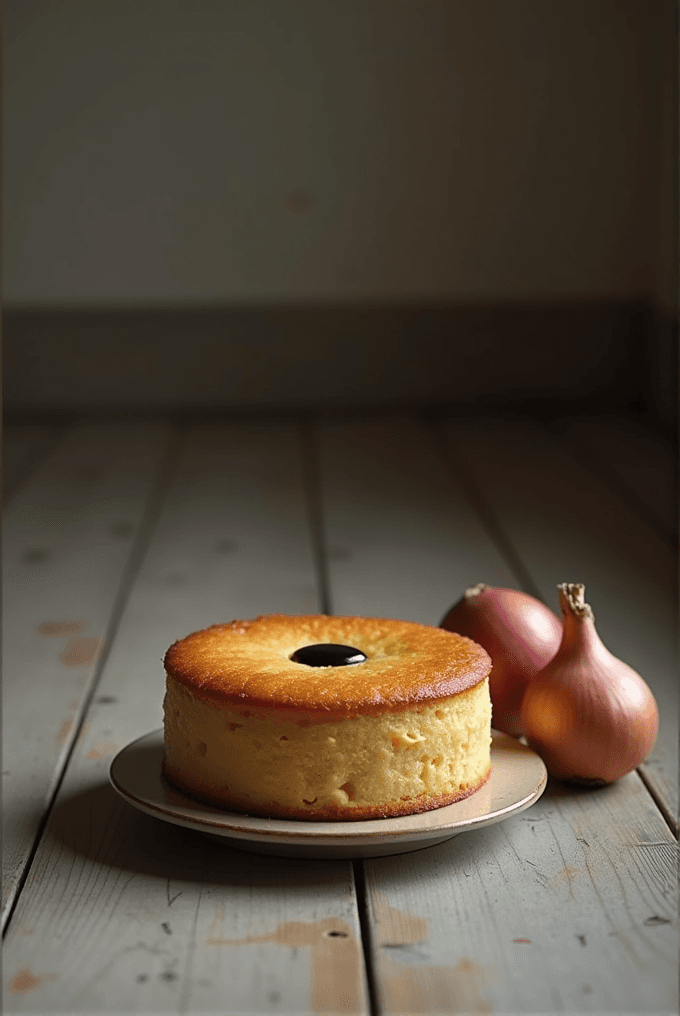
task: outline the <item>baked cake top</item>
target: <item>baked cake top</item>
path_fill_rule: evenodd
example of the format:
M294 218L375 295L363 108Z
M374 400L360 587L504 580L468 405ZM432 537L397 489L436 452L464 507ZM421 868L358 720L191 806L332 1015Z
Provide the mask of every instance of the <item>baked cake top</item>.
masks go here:
M345 616L275 614L208 627L172 644L164 659L166 672L200 698L219 704L252 705L268 708L343 715L387 712L456 695L486 679L492 663L484 649L468 638L434 627L399 620ZM290 658L303 647L328 644L353 647L367 658L361 663L337 666L308 665Z

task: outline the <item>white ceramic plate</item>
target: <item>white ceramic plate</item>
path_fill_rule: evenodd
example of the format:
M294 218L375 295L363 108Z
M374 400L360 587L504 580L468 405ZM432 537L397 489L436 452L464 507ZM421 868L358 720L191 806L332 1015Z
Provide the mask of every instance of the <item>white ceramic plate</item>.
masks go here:
M467 799L436 810L410 816L352 822L314 822L272 819L232 812L209 806L184 795L165 780L160 769L164 753L163 732L159 729L131 743L116 756L111 765L110 778L115 790L133 806L156 818L221 838L226 844L260 853L314 857L342 858L380 856L417 850L443 841L465 831L498 822L526 809L539 798L546 786L547 774L543 762L531 749L507 735L494 731L491 749L492 773L485 786Z

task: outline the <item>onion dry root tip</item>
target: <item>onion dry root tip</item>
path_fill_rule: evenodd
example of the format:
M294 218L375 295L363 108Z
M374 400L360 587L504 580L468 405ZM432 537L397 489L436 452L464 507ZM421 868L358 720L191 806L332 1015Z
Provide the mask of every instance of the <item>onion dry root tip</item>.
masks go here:
M591 606L585 602L585 585L581 583L562 583L557 586L560 596L560 602L563 615L570 613L577 617L583 618L587 618L594 621L594 616Z

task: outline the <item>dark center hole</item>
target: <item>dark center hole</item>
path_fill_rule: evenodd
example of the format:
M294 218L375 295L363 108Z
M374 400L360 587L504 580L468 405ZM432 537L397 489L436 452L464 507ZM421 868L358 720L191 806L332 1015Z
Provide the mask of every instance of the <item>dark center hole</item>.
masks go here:
M294 652L290 659L294 662L314 667L327 667L353 665L366 661L366 656L361 650L345 645L323 643L304 646Z

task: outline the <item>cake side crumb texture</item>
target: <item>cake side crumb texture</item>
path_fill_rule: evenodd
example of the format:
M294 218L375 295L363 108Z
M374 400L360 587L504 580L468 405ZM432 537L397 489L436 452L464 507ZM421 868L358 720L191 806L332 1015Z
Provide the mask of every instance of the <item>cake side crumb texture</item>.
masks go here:
M397 713L360 716L307 725L278 712L259 708L223 709L193 697L183 686L169 677L165 702L166 774L178 787L203 800L255 814L312 819L352 819L402 814L439 807L469 795L486 781L490 770L490 731L491 707L487 680L452 698Z

